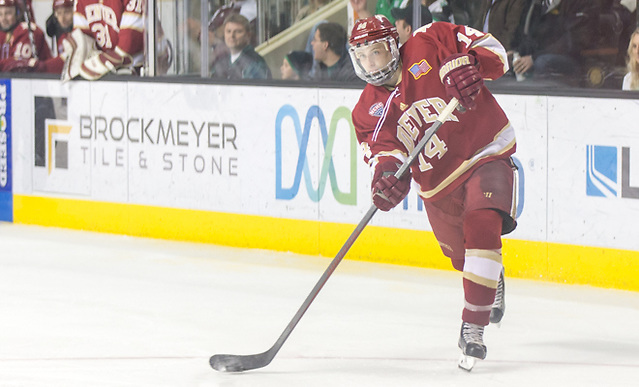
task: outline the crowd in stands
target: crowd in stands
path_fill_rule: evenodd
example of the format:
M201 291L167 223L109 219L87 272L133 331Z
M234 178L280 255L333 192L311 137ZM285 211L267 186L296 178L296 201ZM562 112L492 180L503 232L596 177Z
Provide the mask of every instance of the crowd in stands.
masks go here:
M465 25L493 35L503 44L509 56L510 79L530 83L547 82L573 86L600 87L611 79L618 79L619 88L626 90L639 90L639 65L636 0L420 0L420 6L414 6L411 0L349 0L350 22L376 14L383 14L397 27L401 44L405 43L416 29L433 22L446 22ZM144 12L138 0L78 0L74 13L74 0L52 0L51 16L44 22L45 32L34 18L30 0L0 0L0 36L4 38L0 59L0 72L37 72L61 74L63 80L77 78L96 80L109 73L140 74L144 51ZM300 0L290 12L289 22L274 28L272 21L267 20L264 27L259 25L257 0L211 0L209 25L202 28L197 18L191 18L183 26L190 41L199 44L201 31L208 31L208 75L215 79L269 79L347 82L359 83L348 54L349 26L323 19L310 28L306 46L291 46L288 53L277 61L281 68L271 68L260 54L257 31L261 28L278 32L307 20L335 0ZM168 74L174 55L171 42L164 34L161 25L156 24L156 51L158 74ZM198 50L188 51L195 68L200 64ZM98 7L104 18L87 18L87 11L94 12ZM415 19L414 8L422 10Z

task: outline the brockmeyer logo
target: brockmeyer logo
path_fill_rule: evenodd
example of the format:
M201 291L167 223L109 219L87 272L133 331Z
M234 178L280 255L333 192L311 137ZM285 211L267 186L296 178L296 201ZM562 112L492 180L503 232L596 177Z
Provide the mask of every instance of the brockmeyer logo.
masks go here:
M610 198L615 197L639 199L639 187L634 187L630 186L630 147L620 147L621 151L619 154L619 148L614 146L610 146L588 145L586 151L587 170L586 187L586 192L588 196L608 197Z
M61 97L44 97L34 96L34 103L35 108L34 119L35 123L34 160L35 167L47 167L47 174L51 174L52 169L69 169L69 161L68 137L72 129L71 123L67 122L67 98Z
M306 115L303 131L298 114L292 106L287 104L281 107L278 112L275 125L276 145L276 198L283 200L292 200L298 193L301 180L303 174L308 195L312 201L317 202L321 199L325 189L329 177L334 198L341 204L356 205L357 142L354 133L350 110L345 107L338 107L332 114L329 130L327 130L325 117L321 109L317 106L311 106ZM350 152L349 158L350 164L350 192L343 192L338 186L333 157L333 150L339 120L346 120L348 124L350 142L349 146ZM288 188L282 187L282 124L285 118L291 118L294 128L299 152L292 186ZM324 154L319 175L319 183L317 188L313 187L307 156L307 151L312 123L315 119L318 122L324 149ZM341 166L339 170L344 170L345 166Z

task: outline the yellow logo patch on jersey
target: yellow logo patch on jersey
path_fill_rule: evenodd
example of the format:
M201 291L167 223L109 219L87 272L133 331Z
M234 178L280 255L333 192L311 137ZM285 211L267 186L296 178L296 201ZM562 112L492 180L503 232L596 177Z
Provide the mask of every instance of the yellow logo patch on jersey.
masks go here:
M419 79L420 77L429 73L432 68L428 62L424 59L423 58L420 62L412 64L409 68L409 71L413 76L415 80Z

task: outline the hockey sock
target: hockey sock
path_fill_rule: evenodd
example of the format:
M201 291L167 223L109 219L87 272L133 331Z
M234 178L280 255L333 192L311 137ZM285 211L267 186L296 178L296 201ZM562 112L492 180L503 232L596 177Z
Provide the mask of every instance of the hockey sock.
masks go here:
M465 261L463 271L463 283L465 299L465 305L462 316L463 321L483 326L488 325L490 313L502 267L501 244L501 237L502 218L498 212L488 209L470 211L465 217L463 226L465 238Z

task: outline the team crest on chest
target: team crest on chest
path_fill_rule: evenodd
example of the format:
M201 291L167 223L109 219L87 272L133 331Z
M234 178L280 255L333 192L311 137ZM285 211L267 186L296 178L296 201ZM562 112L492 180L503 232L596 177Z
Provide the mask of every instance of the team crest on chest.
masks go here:
M409 68L409 71L413 76L415 80L419 79L420 77L429 73L432 68L428 62L424 59L423 58L420 62L412 64Z
M381 117L384 108L384 104L380 102L375 102L369 109L369 115L370 115L374 117Z

